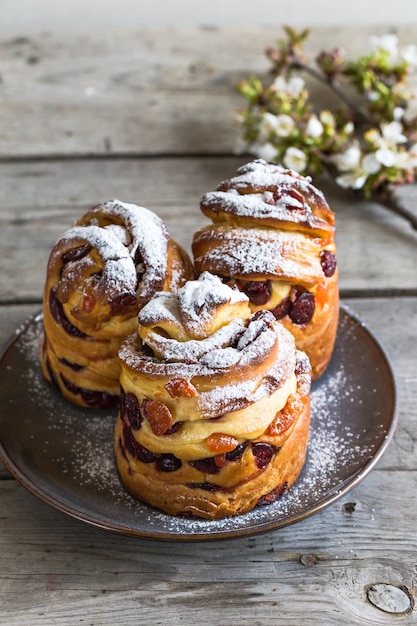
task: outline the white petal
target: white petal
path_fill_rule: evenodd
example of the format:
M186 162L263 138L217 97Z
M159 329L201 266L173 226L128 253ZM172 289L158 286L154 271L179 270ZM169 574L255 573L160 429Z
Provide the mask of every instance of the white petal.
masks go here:
M367 174L374 174L378 172L381 168L381 164L376 157L375 153L369 153L364 156L362 162L362 166L364 170Z
M348 189L358 189L362 188L366 180L366 175L361 175L359 176L354 173L348 173L340 176L336 178L336 182L342 187Z
M295 147L289 147L286 151L283 160L285 166L298 172L302 172L305 168L307 163L307 158L304 152L299 149Z
M387 167L390 167L394 165L396 160L396 154L394 151L387 149L380 149L375 152L375 156L378 162Z
M317 138L322 136L323 134L323 127L322 123L318 120L316 116L313 116L308 120L305 131L308 137Z

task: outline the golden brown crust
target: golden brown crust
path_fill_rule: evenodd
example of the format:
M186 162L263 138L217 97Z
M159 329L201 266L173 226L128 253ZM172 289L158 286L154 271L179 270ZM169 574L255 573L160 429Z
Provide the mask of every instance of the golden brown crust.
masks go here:
M163 222L153 213L142 207L117 201L111 201L92 208L60 237L50 254L44 290L44 336L41 355L42 369L47 380L55 382L64 396L75 404L94 407L117 405L120 388L119 381L120 369L117 354L122 339L137 329L137 312L158 290L175 290L194 274L189 256L170 238Z
M256 160L240 168L236 176L221 183L216 191L205 194L201 202L201 209L214 223L204 227L194 234L192 247L196 272L208 271L219 276L230 285L235 285L249 295L252 312L262 308L273 311L275 315L295 337L297 347L307 353L311 361L314 378L318 378L325 370L332 355L338 322L339 300L336 258L334 216L322 193L311 184L310 180L294 172L261 160Z
M115 435L115 452L120 475L127 489L136 497L171 514L192 515L212 519L245 512L264 501L271 501L293 484L304 462L308 436L309 416L310 365L304 353L296 351L293 336L266 310L251 315L246 295L223 284L218 278L204 272L197 281L188 282L175 294L158 294L140 311L138 332L125 340L120 349L122 394Z
M183 460L179 469L167 472L159 469L163 455L157 456L154 461L143 463L132 455L131 432L119 415L115 431L115 448L118 469L126 489L137 498L172 515L188 515L210 519L215 519L244 513L263 503L271 503L289 489L295 482L304 464L308 441L310 417L310 407L309 396L298 392L289 399L286 418L290 417L290 425L285 431L274 437L267 435L247 444L242 455L235 458L219 453L216 460L222 466L218 473L205 472ZM268 464L264 467L257 461L254 444L264 444L277 447Z

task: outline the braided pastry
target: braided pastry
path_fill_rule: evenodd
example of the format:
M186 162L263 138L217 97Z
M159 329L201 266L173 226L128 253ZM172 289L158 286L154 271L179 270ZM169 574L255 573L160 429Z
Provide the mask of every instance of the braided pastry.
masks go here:
M139 331L124 340L120 349L122 394L115 432L115 452L119 471L124 485L135 497L171 514L213 519L243 513L259 505L272 502L290 488L304 464L309 430L310 410L310 366L306 354L296 351L293 336L267 311L250 312L247 296L223 284L219 278L206 272L197 280L188 282L176 293L159 293L139 312Z
M324 372L331 358L337 329L339 304L338 275L336 260L334 216L321 192L316 189L309 180L295 172L261 160L256 160L239 168L236 176L221 183L217 190L203 195L200 210L214 222L195 233L192 246L196 272L208 271L217 275L230 285L236 285L249 297L251 310L268 309L291 331L299 349L306 352L312 365L313 378L317 378Z
M119 382L120 366L117 355L121 340L137 328L137 314L141 307L157 292L164 289L174 291L188 279L193 277L191 262L185 252L171 239L163 222L153 213L145 208L115 200L101 204L91 209L60 237L50 254L44 291L44 336L42 348L42 369L47 380L55 382L65 397L80 406L101 407L118 405L120 387Z

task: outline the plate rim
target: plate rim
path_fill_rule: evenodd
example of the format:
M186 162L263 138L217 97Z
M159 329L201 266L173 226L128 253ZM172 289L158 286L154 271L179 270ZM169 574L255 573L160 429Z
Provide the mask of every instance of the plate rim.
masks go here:
M397 378L390 358L385 348L370 328L350 306L341 301L339 310L361 328L379 351L381 355L391 383L392 414L383 440L370 458L365 462L350 476L330 489L315 506L286 519L281 519L278 524L273 518L256 523L250 528L243 527L230 530L216 530L205 532L176 533L171 531L141 529L103 520L92 511L85 513L83 508L72 505L57 494L54 496L28 477L24 470L13 461L3 444L0 432L0 460L11 474L24 488L41 501L71 518L98 529L121 535L144 539L161 541L192 542L242 538L281 529L301 521L319 512L333 504L361 482L379 462L391 442L397 426L399 417L399 396ZM22 335L33 325L41 321L43 316L41 309L27 318L4 343L0 350L0 364ZM155 509L155 514L161 512ZM153 509L149 507L151 515Z

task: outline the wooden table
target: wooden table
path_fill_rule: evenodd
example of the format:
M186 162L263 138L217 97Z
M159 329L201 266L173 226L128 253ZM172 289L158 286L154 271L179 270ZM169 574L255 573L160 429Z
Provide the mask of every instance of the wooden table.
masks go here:
M374 204L357 201L328 185L323 188L336 213L341 296L355 310L386 347L397 377L402 407L395 436L385 455L364 481L328 508L296 524L264 534L221 541L192 543L160 542L108 533L77 521L34 498L1 466L0 479L0 623L5 625L100 624L225 624L229 625L370 624L416 623L415 592L417 585L417 235L406 222ZM136 202L156 211L166 222L173 237L189 250L192 233L207 220L198 211L199 198L248 159L233 153L238 133L232 118L242 101L233 89L237 81L252 72L266 71L263 49L280 35L279 28L261 30L222 30L94 32L69 39L53 33L1 41L0 171L1 175L0 230L0 339L3 343L28 316L40 308L47 256L58 235L89 207L101 200L117 197ZM311 50L343 44L350 53L365 49L370 30L341 28L314 31L310 43ZM417 25L399 29L402 43L413 43Z

